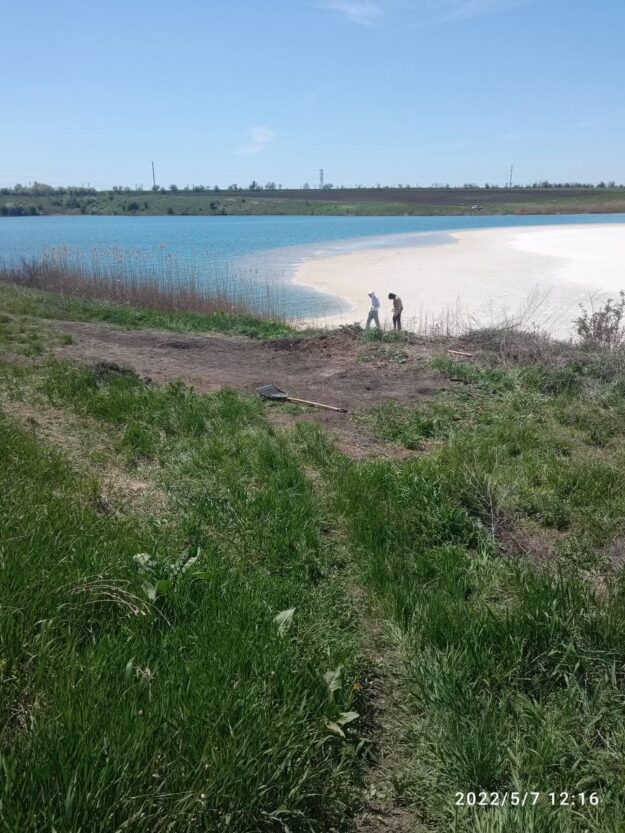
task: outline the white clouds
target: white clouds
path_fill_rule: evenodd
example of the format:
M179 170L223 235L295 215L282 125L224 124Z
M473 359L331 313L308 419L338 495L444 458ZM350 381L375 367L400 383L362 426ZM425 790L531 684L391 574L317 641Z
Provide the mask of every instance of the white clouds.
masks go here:
M277 134L273 129L266 127L260 126L251 128L248 143L236 150L237 155L252 155L260 153L271 142L276 138Z
M438 20L444 22L450 22L464 20L470 18L507 11L535 2L535 0L436 0L436 2L430 2L429 4Z
M339 13L352 22L364 26L371 27L380 22L384 16L391 20L401 20L404 24L418 20L422 23L451 23L477 17L508 11L537 2L537 0L323 0L317 5L321 8Z
M382 14L382 9L380 5L370 0L327 0L322 5L322 7L342 14L354 23L365 26L372 26L378 21Z

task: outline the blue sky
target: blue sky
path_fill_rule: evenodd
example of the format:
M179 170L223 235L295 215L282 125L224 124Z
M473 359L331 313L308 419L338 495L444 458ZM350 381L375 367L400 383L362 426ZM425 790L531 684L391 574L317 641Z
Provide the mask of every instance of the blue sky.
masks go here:
M220 184L276 181L285 187L316 183L321 166L329 182L348 185L506 182L511 162L515 164L515 182L625 180L625 1L613 0L254 0L0 0L0 49L4 76L0 89L0 185L37 180L53 184L150 185L153 159L160 185Z

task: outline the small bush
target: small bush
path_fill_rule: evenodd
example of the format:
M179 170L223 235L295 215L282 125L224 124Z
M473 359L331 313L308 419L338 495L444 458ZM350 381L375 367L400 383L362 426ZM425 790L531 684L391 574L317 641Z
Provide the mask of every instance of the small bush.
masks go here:
M619 294L619 300L608 299L604 305L595 310L591 303L590 310L582 307L581 315L574 322L577 333L585 344L611 349L615 349L625 344L625 291L621 290Z
M559 368L555 368L544 365L537 365L524 368L520 371L520 378L527 385L545 394L570 394L580 392L582 385L582 377L584 369L574 365L569 365Z

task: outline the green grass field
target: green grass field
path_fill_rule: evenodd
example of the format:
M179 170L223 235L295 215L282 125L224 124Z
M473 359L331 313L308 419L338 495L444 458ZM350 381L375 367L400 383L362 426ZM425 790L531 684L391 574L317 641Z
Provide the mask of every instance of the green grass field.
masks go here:
M201 398L178 386L159 389L129 375L109 376L52 363L30 378L2 374L14 396L28 395L89 418L95 445L107 437L111 456L87 466L73 465L59 449L43 446L5 417L0 421L2 570L1 687L3 723L0 816L5 830L224 830L309 829L308 818L319 831L340 823L354 804L358 770L358 699L353 687L362 664L341 577L341 564L323 534L324 512L298 457L298 437L277 435L266 423L259 403L226 393ZM131 472L139 459L154 461L162 511L141 511L103 499L96 471L113 463ZM293 610L282 624L275 617ZM331 727L345 725L344 737ZM324 676L335 672L331 687Z
M421 215L425 216L490 214L501 215L517 214L604 213L625 212L625 188L609 188L408 188L365 188L359 189L250 191L246 190L207 190L198 192L188 189L161 191L103 191L90 194L42 195L0 194L0 216L66 214L126 215L206 215L210 216L239 215Z
M3 294L0 340L0 822L8 833L137 831L346 832L370 801L401 810L413 833L618 833L625 813L625 483L625 358L622 353L542 345L539 353L482 352L470 363L453 361L432 343L431 374L463 381L413 406L385 405L353 414L354 425L394 447L412 449L409 459L351 459L336 451L320 425L271 421L274 405L227 390L202 396L178 383L161 387L120 369L76 365L47 356L48 347L63 339L34 318L34 300ZM535 807L456 807L456 792L541 792ZM551 807L548 792L597 794L584 805ZM75 315L103 320L101 306L84 304ZM379 757L391 738L394 755ZM42 315L54 301L42 295Z

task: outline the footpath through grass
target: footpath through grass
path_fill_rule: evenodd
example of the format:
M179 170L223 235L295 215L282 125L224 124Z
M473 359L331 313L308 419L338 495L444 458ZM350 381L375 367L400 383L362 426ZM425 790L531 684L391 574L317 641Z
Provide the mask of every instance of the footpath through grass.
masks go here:
M0 418L0 709L0 820L9 833L103 831L347 831L364 801L361 788L374 688L366 684L370 661L358 631L353 582L366 588L377 623L397 644L386 684L395 687L388 715L401 746L383 774L392 802L409 812L418 833L620 833L625 815L625 556L625 365L622 354L571 351L520 362L503 356L463 364L438 357L431 370L462 382L417 407L386 406L356 416L379 438L415 449L412 460L351 460L334 451L322 429L306 424L274 428L265 419L271 405L226 391L202 397L180 385L158 387L129 372L37 359L35 365L0 363L0 394L8 414L19 404L52 408L82 420L110 452L110 464L130 474L149 463L161 501L153 512L102 501L102 454L79 459L38 439L7 416ZM457 793L483 795L506 806L458 806ZM509 796L539 793L516 808Z

